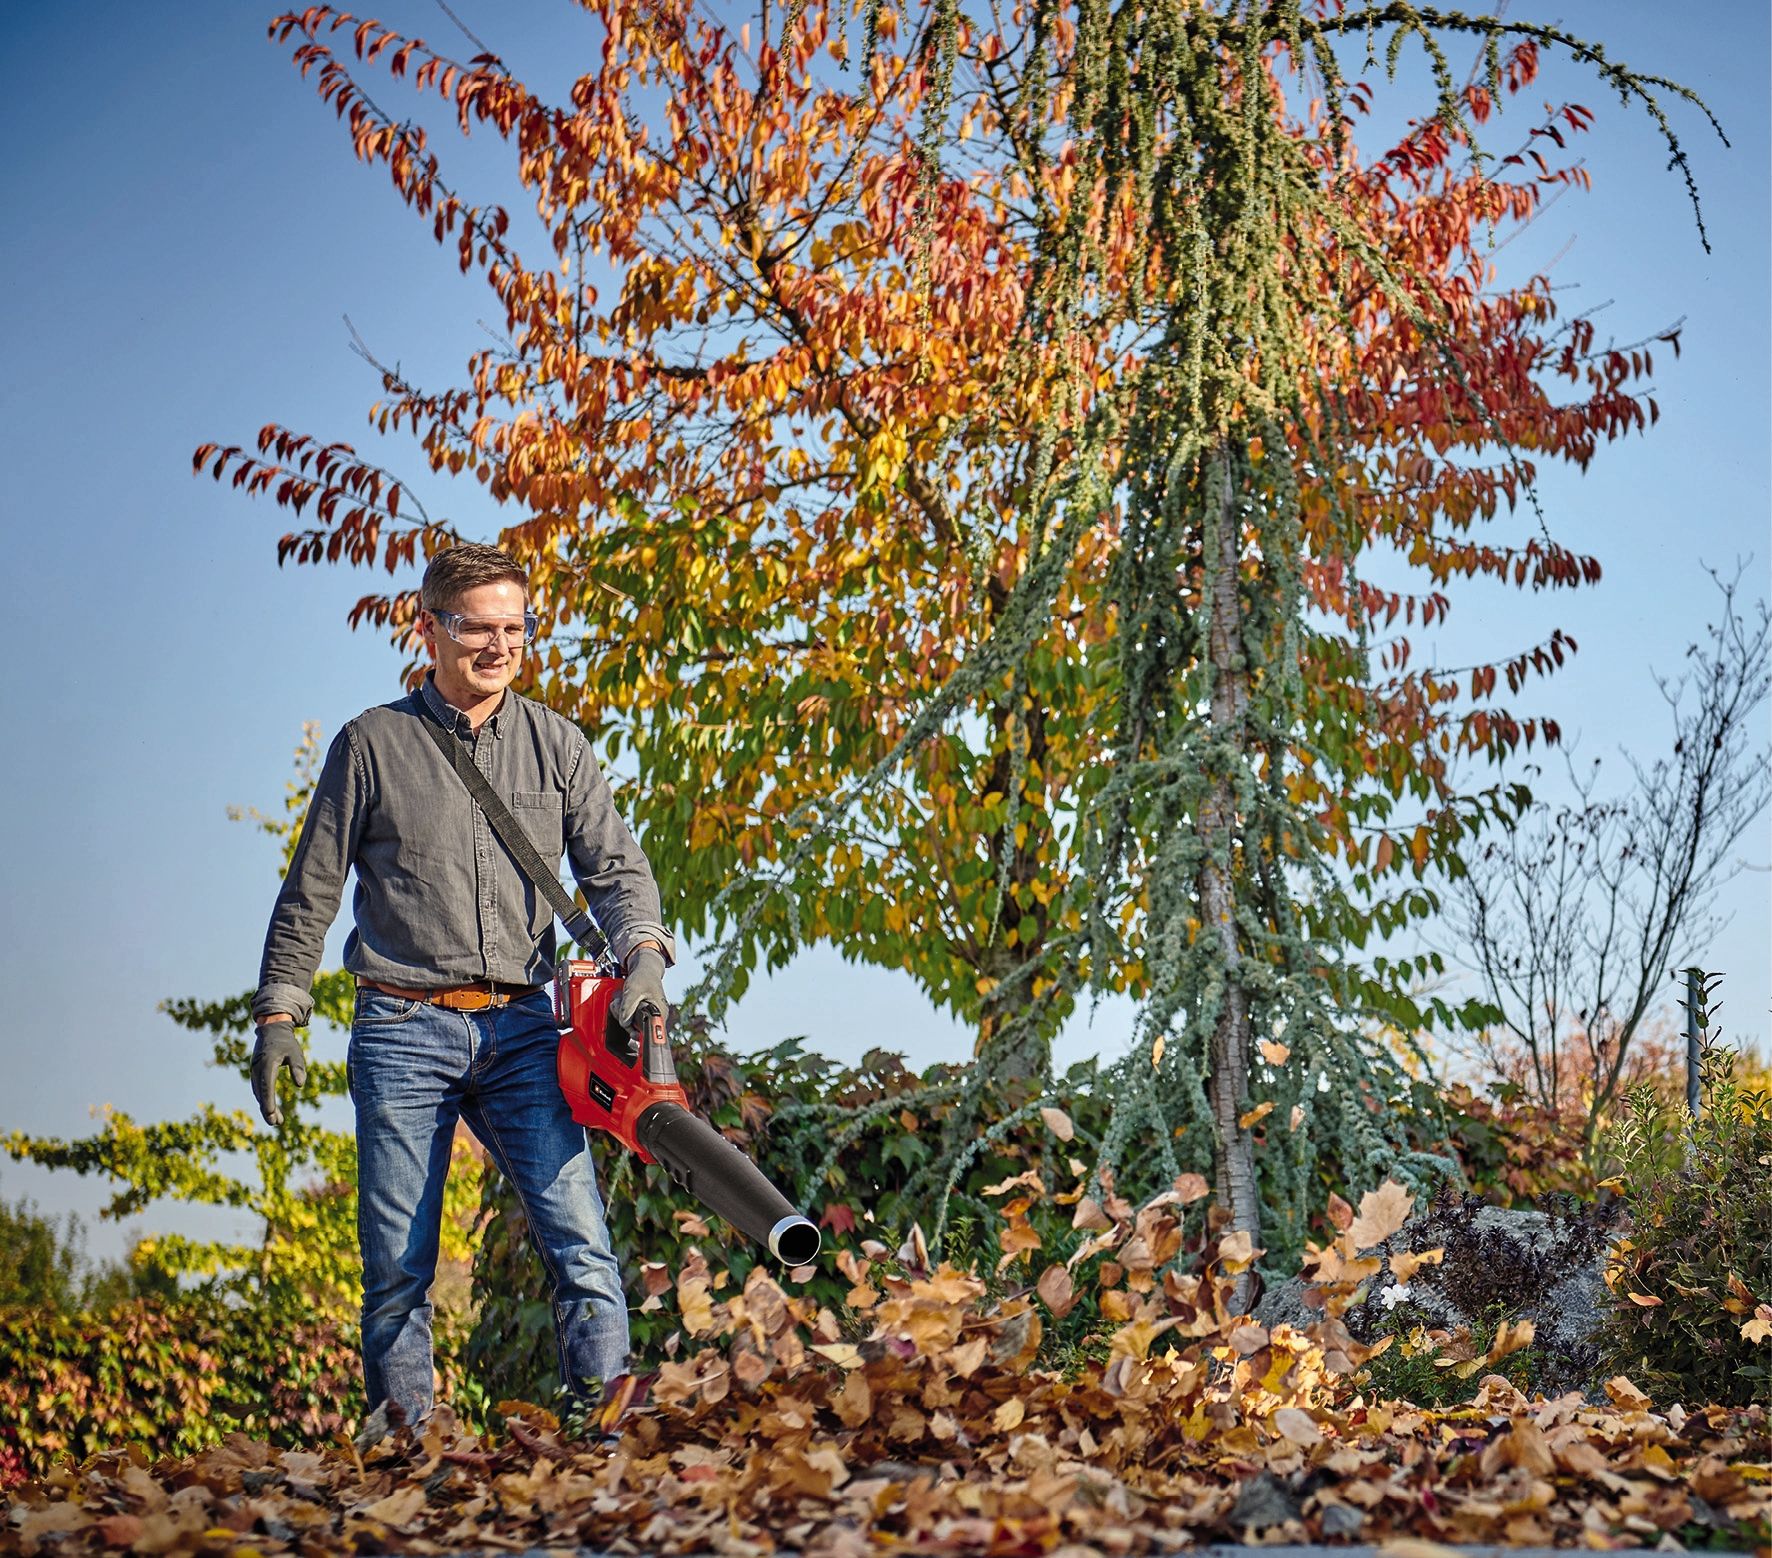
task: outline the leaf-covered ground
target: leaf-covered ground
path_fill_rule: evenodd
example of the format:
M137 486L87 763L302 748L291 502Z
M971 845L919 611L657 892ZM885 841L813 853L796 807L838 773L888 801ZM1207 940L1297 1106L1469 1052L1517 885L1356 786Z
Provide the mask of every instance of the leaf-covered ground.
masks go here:
M684 1343L600 1442L566 1437L542 1410L508 1403L506 1436L480 1440L441 1408L420 1430L286 1451L239 1437L191 1459L158 1462L117 1452L26 1486L0 1524L0 1552L316 1553L553 1547L665 1553L1145 1553L1212 1541L1369 1543L1389 1539L1569 1546L1766 1545L1772 1506L1772 1442L1765 1408L1657 1408L1624 1378L1610 1380L1599 1403L1577 1395L1529 1400L1497 1373L1484 1376L1470 1404L1435 1412L1363 1394L1360 1369L1372 1352L1349 1336L1338 1315L1403 1211L1372 1196L1315 1264L1325 1317L1307 1329L1261 1327L1229 1305L1249 1241L1226 1237L1204 1276L1173 1271L1181 1193L1133 1213L1111 1204L1078 1217L1108 1224L1028 1291L991 1298L979 1276L840 1257L852 1287L845 1322L754 1270L738 1292L697 1257L676 1278L674 1296ZM1099 1305L1118 1328L1060 1369L1041 1366L1044 1319L1069 1312L1074 1267L1113 1238ZM1517 1330L1483 1356L1447 1364L1477 1376Z

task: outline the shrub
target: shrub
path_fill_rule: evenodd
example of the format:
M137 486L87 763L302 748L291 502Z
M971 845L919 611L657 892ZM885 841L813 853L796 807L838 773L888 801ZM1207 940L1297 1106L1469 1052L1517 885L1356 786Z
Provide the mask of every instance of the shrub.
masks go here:
M693 1107L753 1156L764 1172L820 1225L827 1249L810 1278L794 1290L833 1311L841 1310L852 1285L833 1265L837 1249L857 1250L865 1237L897 1245L928 1208L909 1188L939 1150L964 1067L936 1066L915 1074L895 1055L873 1050L856 1066L843 1066L788 1042L758 1054L736 1057L703 1039L677 1045L676 1063ZM696 1245L710 1253L739 1285L767 1255L677 1189L661 1167L644 1164L597 1132L590 1133L612 1238L628 1276L634 1354L654 1363L677 1323L659 1299ZM524 1234L521 1209L489 1165L473 1285L480 1312L463 1359L486 1399L548 1400L556 1387L556 1367L547 1279ZM1108 1111L1087 1089L1093 1070L1084 1065L1059 1084L1078 1141L1068 1148L1039 1114L975 1156L956 1187L957 1216L973 1246L964 1252L985 1270L1001 1258L994 1205L981 1194L988 1185L1029 1169L1067 1176L1070 1152L1089 1160ZM982 1127L1000 1126L1012 1110L993 1096L982 1105ZM1069 1209L1038 1209L1053 1233L1069 1223ZM955 1254L958 1228L951 1228L947 1253Z
M79 1223L71 1212L60 1225L39 1212L33 1203L21 1199L17 1204L0 1200L0 1308L15 1306L45 1306L60 1310L74 1307L80 1288Z
M1745 1404L1772 1394L1772 1109L1772 1087L1737 1080L1738 1055L1706 1042L1701 1055L1701 1111L1696 1119L1649 1088L1636 1089L1610 1145L1622 1167L1615 1181L1630 1211L1629 1234L1615 1245L1607 1269L1602 1344L1607 1361L1657 1398Z
M897 1055L878 1050L847 1066L807 1051L794 1039L753 1055L733 1056L703 1035L678 1043L676 1060L693 1107L748 1151L767 1175L820 1225L826 1248L813 1274L791 1290L836 1315L844 1314L852 1283L838 1269L839 1254L898 1249L918 1226L933 1235L932 1213L945 1171L932 1174L955 1149L954 1126L962 1117L970 1129L963 1145L977 1147L948 1194L945 1237L935 1255L974 1270L1002 1294L1030 1289L1055 1250L1077 1243L1072 1221L1096 1163L1111 1107L1092 1063L1084 1062L1056 1081L1046 1110L996 1091L960 1105L968 1067L941 1064L913 1073ZM612 1238L628 1276L634 1355L648 1368L661 1357L679 1323L661 1299L696 1245L740 1287L766 1255L680 1192L658 1166L646 1166L594 1131L591 1135ZM524 1234L521 1210L496 1173L488 1169L473 1284L480 1311L463 1359L480 1401L549 1401L557 1385L547 1279ZM1053 1359L1088 1349L1105 1322L1096 1305L1098 1256L1075 1270L1076 1303L1049 1323ZM1423 1152L1441 1150L1464 1119L1423 1081L1397 1104L1407 1116L1407 1137ZM1177 1255L1181 1270L1194 1270L1216 1239L1204 1199L1189 1206ZM1048 1191L1010 1217L1006 1205L1021 1196L986 1192L1029 1173ZM1344 1164L1328 1152L1315 1168L1327 1190L1346 1185ZM1282 1230L1263 1230L1271 1264L1285 1265Z
M215 1443L234 1430L286 1445L324 1439L349 1427L362 1408L356 1338L332 1319L298 1324L260 1309L226 1305L211 1299L137 1299L103 1313L63 1313L45 1307L0 1309L0 1485L42 1472L60 1455L84 1456L133 1443L154 1454L186 1454Z
M1501 1206L1530 1205L1547 1195L1570 1194L1590 1199L1595 1191L1595 1178L1584 1160L1582 1133L1586 1117L1571 1108L1556 1113L1533 1101L1521 1084L1505 1080L1483 1095L1464 1082L1453 1083L1443 1094L1451 1143L1471 1190L1485 1199Z
M1496 1306L1471 1325L1450 1329L1435 1323L1435 1317L1413 1305L1402 1304L1364 1339L1373 1342L1391 1336L1392 1344L1366 1364L1366 1378L1379 1399L1404 1401L1425 1408L1444 1408L1472 1401L1490 1374L1498 1374L1526 1395L1543 1386L1540 1354L1529 1346L1467 1374L1456 1366L1468 1359L1487 1356L1512 1319L1505 1306Z

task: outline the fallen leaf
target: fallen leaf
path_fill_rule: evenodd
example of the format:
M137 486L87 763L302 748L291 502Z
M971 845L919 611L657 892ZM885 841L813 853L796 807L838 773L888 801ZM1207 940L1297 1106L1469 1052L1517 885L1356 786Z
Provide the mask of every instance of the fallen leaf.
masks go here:
M1258 1040L1258 1047L1264 1060L1276 1066L1284 1064L1289 1058L1291 1051L1289 1046L1280 1042L1263 1038Z
M1238 1123L1240 1129L1249 1129L1267 1116L1276 1106L1274 1100L1265 1100L1239 1117Z
M1059 1264L1050 1265L1036 1283L1036 1291L1055 1318L1063 1318L1074 1306L1076 1299L1073 1280L1067 1268Z
M1441 1264L1444 1256L1444 1247L1420 1252L1394 1251L1388 1256L1388 1263L1393 1276L1398 1283L1407 1284L1423 1266Z
M1188 1205L1210 1194L1211 1187L1204 1177L1195 1172L1184 1172L1178 1176L1174 1183L1174 1188L1182 1205Z
M955 1375L961 1379L969 1378L982 1364L989 1349L989 1338L979 1335L971 1341L953 1349L947 1355Z
M873 1414L873 1398L871 1389L864 1374L857 1372L846 1375L842 1388L832 1396L832 1406L840 1421L850 1428L858 1428L869 1421Z
M1042 1107L1040 1113L1044 1121L1061 1142L1069 1142L1074 1138L1075 1132L1074 1125L1070 1117L1064 1110L1054 1107Z
M425 1507L427 1500L423 1485L408 1484L358 1511L363 1516L394 1527L404 1527Z
M1100 1206L1093 1198L1085 1196L1078 1202L1071 1225L1074 1230L1106 1230L1114 1226Z
M1639 1410L1646 1409L1651 1405L1650 1398L1635 1386L1627 1377L1620 1375L1608 1379L1603 1386L1606 1396L1618 1406Z
M1534 1476L1547 1477L1555 1474L1556 1464L1550 1447L1541 1428L1533 1421L1527 1419L1513 1423L1511 1430L1498 1439L1496 1447L1501 1460L1510 1465L1516 1466Z
M929 1261L926 1239L919 1223L913 1223L910 1233L897 1252L897 1259L907 1268L920 1271L927 1269Z
M1386 1180L1382 1186L1363 1195L1358 1214L1347 1231L1356 1250L1365 1250L1381 1243L1402 1228L1413 1205L1414 1197L1394 1180Z
M1272 1423L1286 1439L1305 1448L1313 1447L1323 1440L1322 1431L1309 1413L1298 1407L1282 1406L1273 1413Z
M143 1534L143 1520L134 1514L119 1514L105 1517L97 1521L95 1527L106 1547L132 1549L136 1548Z
M1267 1345L1270 1339L1269 1332L1259 1324L1245 1323L1233 1327L1225 1339L1232 1350L1242 1356L1251 1356Z
M1236 1230L1220 1239L1218 1250L1218 1258L1227 1272L1235 1273L1247 1269L1253 1262L1256 1253L1251 1235L1248 1230Z

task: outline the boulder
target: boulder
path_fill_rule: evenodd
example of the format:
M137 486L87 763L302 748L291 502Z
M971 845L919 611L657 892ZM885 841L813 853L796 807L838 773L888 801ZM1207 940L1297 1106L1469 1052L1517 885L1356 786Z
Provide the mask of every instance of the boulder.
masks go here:
M1545 1209L1495 1207L1473 1197L1441 1199L1412 1218L1380 1251L1445 1249L1442 1265L1422 1267L1407 1285L1408 1318L1433 1328L1492 1327L1498 1319L1533 1321L1537 1386L1550 1396L1571 1390L1596 1391L1599 1353L1592 1336L1599 1321L1606 1253L1616 1206L1553 1202ZM1256 1317L1265 1326L1288 1323L1303 1327L1322 1315L1304 1304L1305 1285L1294 1276L1271 1285L1257 1306ZM1387 1273L1369 1281L1365 1298L1344 1316L1352 1333L1366 1341L1395 1328L1398 1315L1384 1305L1382 1294L1391 1284Z

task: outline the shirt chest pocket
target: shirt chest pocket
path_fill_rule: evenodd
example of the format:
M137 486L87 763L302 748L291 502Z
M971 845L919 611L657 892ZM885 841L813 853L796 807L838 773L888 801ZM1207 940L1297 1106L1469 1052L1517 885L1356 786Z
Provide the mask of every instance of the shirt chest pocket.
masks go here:
M563 815L564 795L556 791L519 791L511 794L511 812L544 859L550 862L558 861L564 850Z

